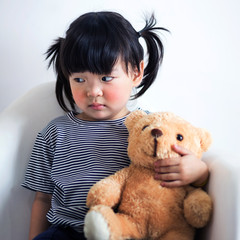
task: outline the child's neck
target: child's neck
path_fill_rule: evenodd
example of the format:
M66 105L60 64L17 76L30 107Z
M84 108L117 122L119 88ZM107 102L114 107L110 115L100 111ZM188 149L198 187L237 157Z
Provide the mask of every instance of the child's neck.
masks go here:
M114 120L119 119L129 114L130 112L128 109L125 114L121 116L115 118L103 119L95 119L89 116L83 112L76 115L77 118L85 121L101 121L110 120Z

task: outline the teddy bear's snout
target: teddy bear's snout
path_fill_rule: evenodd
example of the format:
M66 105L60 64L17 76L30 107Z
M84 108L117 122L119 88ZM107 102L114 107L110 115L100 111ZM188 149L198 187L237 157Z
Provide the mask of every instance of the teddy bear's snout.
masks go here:
M163 135L162 131L159 129L156 128L151 130L151 135L156 138L157 138Z

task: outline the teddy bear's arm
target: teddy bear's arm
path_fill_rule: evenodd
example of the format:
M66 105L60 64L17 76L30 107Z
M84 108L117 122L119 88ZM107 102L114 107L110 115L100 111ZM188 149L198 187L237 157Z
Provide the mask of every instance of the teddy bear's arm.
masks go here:
M184 215L186 219L189 224L196 228L201 228L205 226L208 222L212 213L213 204L211 199L209 195L204 191L200 188L193 188L189 186L188 190L190 190L187 195L184 201Z
M100 204L112 207L116 206L119 202L120 201L121 193L125 183L126 179L127 178L129 173L129 168L125 168L121 170L115 173L115 174L101 180L92 186L88 194L87 198L87 202L86 204L88 208L92 207L92 206Z

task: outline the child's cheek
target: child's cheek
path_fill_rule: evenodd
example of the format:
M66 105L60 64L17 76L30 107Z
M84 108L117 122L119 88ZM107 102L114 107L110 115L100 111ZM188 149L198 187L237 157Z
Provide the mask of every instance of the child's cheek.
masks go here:
M107 98L108 101L111 102L117 102L125 100L125 98L127 98L126 94L127 95L125 92L118 93L120 92L115 91L117 92L114 92L108 93Z
M72 91L73 98L76 104L81 103L83 103L84 98L85 99L84 95L77 91Z
M115 101L119 99L119 94L118 93L110 92L112 93L108 93L107 97L108 101Z

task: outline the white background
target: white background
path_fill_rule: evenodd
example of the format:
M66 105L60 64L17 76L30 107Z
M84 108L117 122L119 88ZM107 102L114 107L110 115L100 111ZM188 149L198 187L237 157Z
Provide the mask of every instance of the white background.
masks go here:
M240 140L240 93L240 75L239 71L240 51L240 2L236 0L137 0L130 1L98 0L83 1L77 0L0 0L0 61L1 65L0 78L0 111L27 91L39 83L56 80L52 69L47 70L47 64L44 60L44 53L56 37L63 36L70 23L81 14L90 11L111 10L119 12L127 18L138 31L144 26L144 14L154 11L159 25L169 29L172 34L164 34L165 52L165 59L157 80L151 89L138 102L144 108L154 111L172 111L185 118L197 126L206 128L213 134L213 147L223 151L238 154Z

